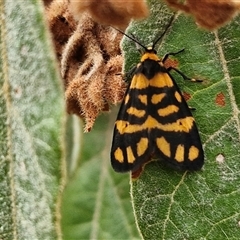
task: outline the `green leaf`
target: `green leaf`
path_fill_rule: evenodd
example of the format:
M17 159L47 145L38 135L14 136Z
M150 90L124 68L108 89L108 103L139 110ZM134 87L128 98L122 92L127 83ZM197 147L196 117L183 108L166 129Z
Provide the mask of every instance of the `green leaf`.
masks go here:
M0 6L1 47L0 70L0 175L0 239L55 239L60 236L59 219L59 188L62 182L64 164L62 139L65 110L62 85L58 72L55 56L43 14L43 6L41 1L26 0L22 1L16 0L14 1L1 1Z
M240 105L239 82L240 72L239 63L240 33L239 29L240 21L239 17L225 27L212 33L199 29L190 17L177 13L170 28L163 38L158 49L159 56L185 48L184 52L176 56L179 70L192 77L203 79L203 83L193 83L184 81L178 74L172 73L182 91L191 95L189 105L197 109L193 113L197 123L205 151L205 165L201 171L190 173L175 171L164 166L161 161L152 162L146 165L144 172L137 181L132 182L131 191L136 220L144 239L240 239L240 233L239 225L240 219L240 171L240 149L240 126L239 115ZM129 27L128 32L133 33L143 45L151 44L157 35L161 33L173 14L162 2L150 1L152 13L150 18L139 23L134 23ZM123 45L126 62L125 69L127 70L139 62L139 55L133 43L126 38Z
M102 116L96 122L93 129L90 133L84 134L84 141L82 145L82 152L79 167L68 183L63 195L62 212L62 226L64 239L140 239L134 221L132 206L130 200L129 175L115 173L112 169L110 163L110 150L114 121L116 117L116 111L113 111L110 117Z

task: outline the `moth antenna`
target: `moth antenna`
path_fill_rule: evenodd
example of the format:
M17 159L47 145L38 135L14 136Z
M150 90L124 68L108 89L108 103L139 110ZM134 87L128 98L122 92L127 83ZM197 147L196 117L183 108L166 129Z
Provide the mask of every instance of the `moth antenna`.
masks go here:
M143 54L142 48L140 48L141 46L137 43L135 41L136 48L140 54ZM139 42L139 41L135 35L131 33L131 37L135 39L135 40ZM145 51L146 51L146 50L144 47Z
M128 38L140 46L146 51L147 51L147 48L137 40L134 38L134 35L133 37L128 35L124 32L119 29L118 29L114 27L111 28L113 28Z
M174 19L174 14L170 19L169 23L166 25L165 29L159 37L153 42L152 49L155 49L156 44L159 42L166 33L171 25Z

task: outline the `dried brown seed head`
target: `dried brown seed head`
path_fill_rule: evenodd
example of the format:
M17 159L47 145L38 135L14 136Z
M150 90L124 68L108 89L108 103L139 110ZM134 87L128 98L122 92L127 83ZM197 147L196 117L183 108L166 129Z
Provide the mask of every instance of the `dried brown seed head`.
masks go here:
M87 12L93 19L95 21L101 24L113 26L123 29L125 29L129 23L131 19L138 19L145 18L148 14L148 9L146 4L144 0L134 0L136 1L128 0L121 0L117 1L113 0L88 0L82 1L70 0L70 7L76 19L81 18L82 13Z
M56 52L58 59L61 59L61 55L63 50L64 45L66 44L69 38L75 29L76 29L77 23L74 19L71 13L68 9L68 1L66 0L59 0L55 1L52 1L51 4L47 5L46 10L47 19L49 24L50 29L52 33L54 43Z
M198 25L209 30L213 30L218 28L224 25L228 22L238 14L240 5L239 1L235 0L185 0L185 4L181 3L180 4L178 0L166 0L169 5L177 9L193 15Z

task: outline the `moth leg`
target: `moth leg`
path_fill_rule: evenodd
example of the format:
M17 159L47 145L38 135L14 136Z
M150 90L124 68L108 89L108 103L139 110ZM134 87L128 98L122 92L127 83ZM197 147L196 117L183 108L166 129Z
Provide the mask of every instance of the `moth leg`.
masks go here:
M199 79L191 78L187 76L179 70L178 69L173 67L170 67L166 69L169 71L174 70L175 71L180 75L181 75L184 80L188 80L192 82L203 82L203 80Z
M170 67L166 69L169 71L173 70L175 71L180 75L181 75L184 80L188 80L194 82L200 82L204 81L200 79L191 78L187 76L179 70L178 69L173 67ZM169 57L170 56L174 56L178 54L183 52L185 50L184 48L176 52L172 52L165 54L165 56L163 58L162 62L164 63Z
M165 55L162 60L163 64L169 57L170 56L174 56L178 54L183 52L185 49L184 48L176 52L172 52L165 54Z

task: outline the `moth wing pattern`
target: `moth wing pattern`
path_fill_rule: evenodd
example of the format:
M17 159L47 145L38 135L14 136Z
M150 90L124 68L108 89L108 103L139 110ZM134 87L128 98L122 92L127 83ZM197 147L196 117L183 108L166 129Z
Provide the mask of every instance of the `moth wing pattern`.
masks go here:
M154 156L159 157L171 165L182 170L198 170L202 167L204 156L201 142L194 118L176 83L168 71L163 65L162 62L157 60L157 56L146 53L146 55L136 69L132 80L127 90L115 124L111 155L111 160L113 168L119 172L131 171L133 172L138 170Z
M147 104L143 103L145 94L142 94L144 91L138 88L138 84L144 80L141 75L134 75L132 80L128 87L123 101L120 107L114 129L112 146L111 155L111 162L114 170L118 172L135 171L142 165L150 159L152 147L149 142L150 136L148 130L143 128L142 124L146 121L147 115L146 109L146 105ZM138 126L138 129L134 129L127 131L127 126Z
M165 88L166 94L166 98L164 103L164 98L157 106L158 112L164 109L166 114L165 116L160 115L156 116L160 125L152 130L152 137L156 142L155 156L159 156L163 159L167 160L167 164L174 166L174 168L181 170L199 170L203 166L204 160L204 155L201 141L196 123L188 106L178 86L175 81L172 77L170 73L167 73L168 77L173 84L172 87Z

